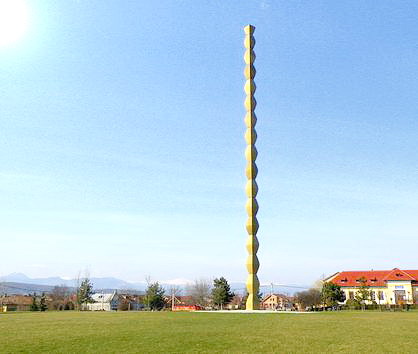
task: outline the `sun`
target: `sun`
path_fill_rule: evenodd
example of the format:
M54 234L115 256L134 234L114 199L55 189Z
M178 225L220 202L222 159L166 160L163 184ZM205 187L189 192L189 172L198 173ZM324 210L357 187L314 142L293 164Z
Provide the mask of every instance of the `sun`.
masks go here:
M6 46L11 44L19 40L24 35L27 30L29 23L29 13L27 4L25 0L0 0L0 47Z

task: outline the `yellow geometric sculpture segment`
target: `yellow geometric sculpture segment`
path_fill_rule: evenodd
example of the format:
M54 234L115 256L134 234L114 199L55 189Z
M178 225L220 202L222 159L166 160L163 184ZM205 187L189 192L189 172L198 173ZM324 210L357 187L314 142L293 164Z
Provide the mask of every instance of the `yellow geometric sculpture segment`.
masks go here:
M259 285L257 274L259 267L259 262L256 254L258 250L258 241L256 236L258 229L258 222L256 218L258 207L256 196L258 191L258 187L255 180L258 172L255 161L257 156L257 151L255 147L255 142L257 137L255 129L256 120L256 116L254 112L256 105L256 101L254 95L256 88L255 84L253 80L256 72L253 64L255 60L255 54L253 50L255 43L253 35L255 27L251 25L244 26L245 37L244 44L246 50L244 56L245 65L244 75L246 80L244 88L246 95L244 105L246 110L245 123L247 129L245 133L245 140L247 144L245 155L247 161L246 174L248 180L245 188L247 196L246 209L248 216L246 227L248 235L246 246L248 253L246 265L247 266L248 276L246 283L248 294L246 305L246 310L254 310L259 309L259 301L258 297Z

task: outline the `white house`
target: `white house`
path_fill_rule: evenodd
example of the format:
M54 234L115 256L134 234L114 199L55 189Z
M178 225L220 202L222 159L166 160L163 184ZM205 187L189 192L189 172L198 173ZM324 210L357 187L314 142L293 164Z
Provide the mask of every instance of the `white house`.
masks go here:
M117 310L120 301L119 299L119 295L115 292L111 293L96 293L92 295L92 298L94 302L86 304L86 310L95 311L112 311Z

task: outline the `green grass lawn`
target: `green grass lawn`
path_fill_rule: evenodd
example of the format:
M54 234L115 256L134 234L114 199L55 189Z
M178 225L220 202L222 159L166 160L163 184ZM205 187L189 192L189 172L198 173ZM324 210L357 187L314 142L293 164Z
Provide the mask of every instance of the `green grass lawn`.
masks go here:
M8 313L0 314L0 353L36 353L40 352L81 353L127 353L162 352L167 353L206 352L253 353L259 352L282 353L309 352L349 352L354 353L379 352L416 353L418 349L418 312L334 312L307 314L246 314L220 313L120 312L116 313L68 312L58 312L28 313Z

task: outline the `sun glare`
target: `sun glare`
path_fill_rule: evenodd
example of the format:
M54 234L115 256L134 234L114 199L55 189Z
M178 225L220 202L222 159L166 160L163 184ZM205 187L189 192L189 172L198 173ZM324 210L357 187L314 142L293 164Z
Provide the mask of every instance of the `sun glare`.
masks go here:
M27 5L25 0L0 0L0 46L6 46L11 44L19 40L25 33L28 27L29 21L29 13Z

